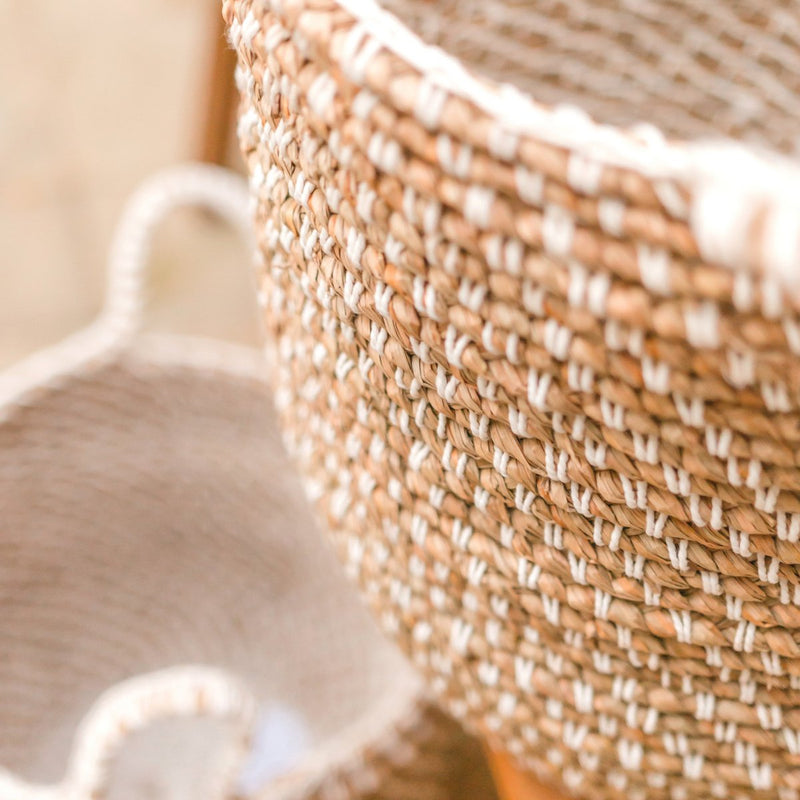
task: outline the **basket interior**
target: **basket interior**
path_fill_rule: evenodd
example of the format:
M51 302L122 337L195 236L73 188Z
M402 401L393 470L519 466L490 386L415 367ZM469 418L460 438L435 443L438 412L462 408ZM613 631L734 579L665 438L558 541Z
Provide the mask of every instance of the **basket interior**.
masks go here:
M71 380L67 386L47 394L0 425L0 627L3 655L0 659L0 764L29 780L52 781L61 778L76 725L101 690L129 676L184 662L225 666L249 685L268 711L271 707L297 715L310 747L359 717L391 686L396 692L407 670L393 649L379 638L365 612L345 586L337 565L317 534L275 432L267 389L257 381L183 368L156 367L135 359ZM131 792L130 796L158 797L158 776L146 774ZM168 747L172 766L188 758L175 758L182 748ZM163 741L142 752L164 752Z
M625 126L642 122L653 123L669 136L685 139L730 137L796 154L800 113L800 6L792 0L722 0L716 3L693 0L503 0L441 0L379 0L428 43L436 44L462 60L468 67L498 81L513 83L544 104L570 103L584 109L600 122Z

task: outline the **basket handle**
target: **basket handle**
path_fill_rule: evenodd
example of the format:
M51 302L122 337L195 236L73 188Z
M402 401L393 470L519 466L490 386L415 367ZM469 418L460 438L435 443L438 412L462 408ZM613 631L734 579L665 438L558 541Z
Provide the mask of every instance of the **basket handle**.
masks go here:
M161 221L174 209L187 206L203 207L217 214L241 232L249 243L253 237L247 185L245 179L227 169L207 164L192 163L169 168L153 175L138 187L128 200L115 230L110 250L106 296L101 322L118 344L129 341L141 328L145 304L144 275L154 234Z
M107 795L115 759L130 735L159 720L176 717L209 716L231 720L235 729L232 745L223 768L223 798L236 795L234 783L248 754L256 719L257 702L243 684L223 670L205 666L190 665L170 668L128 679L108 689L96 700L78 728L65 777L60 783L52 785L35 785L22 780L0 768L0 800L100 800Z

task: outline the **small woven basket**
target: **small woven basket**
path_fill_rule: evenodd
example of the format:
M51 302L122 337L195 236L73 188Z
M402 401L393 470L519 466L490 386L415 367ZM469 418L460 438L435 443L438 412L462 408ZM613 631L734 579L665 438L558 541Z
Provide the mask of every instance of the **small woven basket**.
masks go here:
M793 2L672 0L656 3L490 0L225 0L224 11L239 62L240 140L256 201L257 234L264 260L262 295L280 413L287 441L341 556L379 616L454 713L525 765L582 796L597 798L799 798L800 774L800 165L793 159L800 99L800 10Z
M121 223L115 243L106 311L92 327L0 376L0 643L0 799L41 800L268 798L272 800L484 799L488 778L477 744L427 702L418 679L374 629L314 526L278 438L260 354L249 349L208 340L139 333L142 267L154 224L175 205L203 204L247 228L247 195L242 179L212 168L188 167L158 175L135 195Z

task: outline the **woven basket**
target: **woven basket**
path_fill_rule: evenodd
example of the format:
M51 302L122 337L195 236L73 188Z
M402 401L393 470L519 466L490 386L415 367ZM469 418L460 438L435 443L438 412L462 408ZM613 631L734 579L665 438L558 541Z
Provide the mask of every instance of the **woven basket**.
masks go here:
M141 310L140 272L153 226L174 204L203 203L248 228L244 182L221 171L189 167L158 176L135 196L121 223L114 250L107 310L93 327L0 377L0 472L0 643L0 798L8 800L83 800L100 797L170 799L242 796L273 799L484 798L488 778L476 744L426 701L417 679L381 637L348 588L333 557L322 544L279 443L259 353L223 343L137 332ZM220 717L220 723L179 722L173 717ZM275 781L268 776L292 768Z
M582 796L597 798L798 798L800 774L800 166L791 158L800 107L800 11L795 3L672 0L654 3L469 0L225 0L224 11L239 61L240 139L257 203L257 232L264 259L262 298L285 438L341 556L379 616L454 713L525 765Z

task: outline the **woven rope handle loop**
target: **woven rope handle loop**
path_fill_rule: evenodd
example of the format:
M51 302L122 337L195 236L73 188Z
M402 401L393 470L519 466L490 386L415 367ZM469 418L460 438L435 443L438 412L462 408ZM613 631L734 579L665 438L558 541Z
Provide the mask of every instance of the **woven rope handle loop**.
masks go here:
M154 233L161 221L176 208L190 206L203 207L217 214L241 232L248 241L253 238L249 210L249 197L245 180L227 169L204 164L188 164L171 168L156 174L141 185L130 198L119 221L111 245L108 272L108 284L103 319L117 341L127 341L140 330L144 307L144 274Z
M223 797L234 796L234 782L248 753L256 718L257 704L254 698L240 682L221 669L202 666L180 666L132 678L115 685L98 698L78 728L66 775L61 783L49 786L30 784L0 769L0 800L100 800L107 795L115 760L131 735L160 720L178 717L215 717L229 720L234 728L232 744L223 767Z

